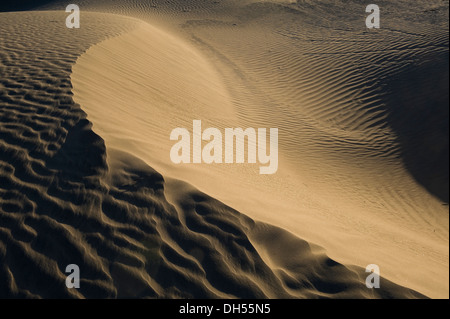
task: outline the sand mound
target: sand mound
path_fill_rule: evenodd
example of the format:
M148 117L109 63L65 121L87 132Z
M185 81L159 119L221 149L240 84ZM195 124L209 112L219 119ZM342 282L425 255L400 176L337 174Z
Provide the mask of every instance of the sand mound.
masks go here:
M81 1L83 28L74 31L62 27L66 15L62 12L1 13L0 71L5 75L0 82L1 119L0 134L0 263L0 296L8 297L151 297L387 298L448 297L448 207L429 192L444 198L449 176L441 175L448 152L448 121L447 96L440 95L448 78L448 31L448 4L432 1L410 8L406 0L390 5L382 30L367 33L360 16L365 7L358 3L318 1L169 1ZM275 176L260 176L255 165L172 165L169 160L170 132L175 127L191 127L193 119L201 119L206 127L278 127L280 131L280 169ZM366 289L364 267L374 262L382 267L382 290ZM76 291L65 288L65 266L76 262L82 270L82 288ZM44 8L61 9L65 4L58 1ZM89 13L85 10L120 13L116 15ZM441 87L432 85L438 79L444 79ZM123 15L141 18L149 24ZM401 115L412 106L407 117Z
M61 21L63 14L54 12L0 14L5 26L16 28L12 30L3 29L2 34L24 34L22 38L5 36L2 49L1 71L7 76L2 80L1 151L0 270L0 296L41 298L80 297L102 298L111 297L237 297L356 297L422 297L417 293L386 282L386 288L370 296L361 281L363 269L349 269L332 261L322 252L314 252L307 243L280 229L253 221L182 182L171 181L170 202L166 199L165 182L161 175L133 156L113 149L106 150L103 140L93 132L84 112L73 102L71 94L70 69L76 58L91 44L137 26L135 20L97 14L85 15L83 23L87 26L103 27L97 32L79 32L75 38L64 28L56 26L53 31L54 36L44 41L37 35L54 22ZM65 288L65 267L75 262L82 271L81 287L78 291ZM279 246L289 244L294 249L293 254L303 258L296 260L273 255L272 234L280 237ZM270 261L260 257L260 249Z
M449 77L442 66L448 53L447 7L429 3L411 9L406 2L387 6L384 28L376 32L367 32L360 20L365 8L360 4L344 5L336 1L330 9L328 2L289 4L226 1L216 6L202 2L203 7L183 12L175 4L136 8L127 2L127 10L104 2L85 6L97 10L108 10L141 17L152 24L94 47L79 59L72 76L76 101L83 105L94 125L94 130L105 139L108 146L123 149L144 160L164 175L182 179L249 216L284 228L300 237L326 247L330 255L341 262L363 266L377 262L386 277L433 296L448 295L448 259L448 207L424 189L444 191L449 179L445 175L445 151L449 139L445 137L446 95L436 98L443 89L419 90L431 86L434 79ZM254 166L172 166L168 157L172 145L167 139L174 127L191 127L193 119L201 119L206 127L278 127L280 131L280 168L275 176L259 176ZM412 121L421 118L425 124L420 127ZM414 150L425 150L431 153L420 156ZM399 105L398 99L416 103ZM415 90L415 96L401 96ZM182 2L194 7L196 1ZM411 71L421 76L410 77ZM440 137L431 145L437 133Z

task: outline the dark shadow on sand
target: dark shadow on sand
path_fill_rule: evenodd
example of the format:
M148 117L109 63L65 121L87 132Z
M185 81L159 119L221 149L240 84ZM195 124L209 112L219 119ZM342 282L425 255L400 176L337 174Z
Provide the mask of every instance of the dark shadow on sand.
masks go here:
M14 1L5 1L0 3L0 12L22 11L25 11L30 10L49 3L53 2L55 1L49 0L16 0ZM69 1L68 4L70 3Z
M400 74L390 79L387 84L390 91L388 99L389 109L388 122L397 134L401 149L401 154L407 168L418 182L422 185L431 193L448 204L449 200L449 62L448 51L439 54L435 53L431 56L422 60L420 64L413 64Z

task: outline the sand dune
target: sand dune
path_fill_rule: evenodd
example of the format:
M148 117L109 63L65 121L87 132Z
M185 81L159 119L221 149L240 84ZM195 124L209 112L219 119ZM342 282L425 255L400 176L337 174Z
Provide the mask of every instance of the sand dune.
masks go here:
M149 1L104 1L80 1L83 12L82 29L69 31L58 24L66 18L62 10L0 14L2 31L0 99L2 107L0 135L1 159L0 260L0 295L6 297L57 297L352 298L397 298L448 297L448 15L448 4L432 1L411 8L406 1L379 3L387 9L382 30L367 31L360 16L365 6L355 3L320 1ZM170 163L170 131L177 127L190 127L197 118L207 127L277 127L280 131L280 166L276 175L259 175L255 165L177 165ZM75 262L83 269L82 288L74 292L64 287L64 267ZM379 264L383 276L381 289L370 290L365 287L365 265ZM58 1L41 9L60 10L64 5Z

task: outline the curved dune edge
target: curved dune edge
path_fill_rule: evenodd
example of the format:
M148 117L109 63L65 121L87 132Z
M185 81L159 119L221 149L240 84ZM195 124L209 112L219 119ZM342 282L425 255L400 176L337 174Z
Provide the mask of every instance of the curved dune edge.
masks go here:
M0 170L0 296L6 298L47 298L218 297L286 297L321 297L400 298L423 297L419 294L386 281L381 290L369 291L364 286L362 269L345 267L332 261L316 248L278 228L255 222L183 183L171 181L176 193L167 201L164 178L139 159L121 151L105 147L104 141L94 133L86 115L72 99L70 79L70 68L80 54L93 44L136 27L136 20L101 14L84 14L85 29L74 37L73 33L53 22L64 21L65 15L58 12L1 13L2 27L12 27L17 32L3 32L0 67L7 76L1 81ZM81 289L67 289L65 285L65 266L76 263L81 269ZM278 245L293 247L296 258L278 254L274 236L279 238ZM44 29L55 36L43 39ZM276 264L278 271L271 269Z
M144 23L139 28L117 38L100 43L79 58L72 75L76 101L88 106L88 118L94 122L93 130L106 139L108 172L104 180L110 189L108 194L121 194L119 200L127 202L129 215L133 206L146 207L156 200L161 205L170 207L162 218L156 213L152 218L161 241L160 246L168 245L177 255L199 263L206 276L198 281L213 294L206 297L314 298L425 298L421 294L394 284L383 278L383 288L379 290L368 290L365 286L365 270L355 266L344 266L328 258L322 248L308 243L278 227L254 221L206 195L184 182L170 178L166 180L147 165L152 159L150 148L142 149L145 129L151 127L152 139L157 140L164 137L155 135L154 122L150 123L141 112L146 109L125 106L117 111L111 101L132 102L135 95L107 94L101 89L105 86L92 86L88 78L98 83L108 79L114 84L113 90L123 86L135 93L149 94L147 98L156 94L146 86L155 83L150 81L133 83L144 83L143 92L139 86L134 90L125 84L130 82L125 73L119 78L109 75L110 69L103 69L108 73L105 78L94 78L92 73L86 74L86 55L92 63L87 65L93 73L105 75L101 70L105 53L112 56L111 62L121 70L131 70L117 59L122 48L127 51L137 43L155 56L167 75L173 66L165 61L167 52L171 62L175 62L176 76L170 74L168 81L154 66L150 60L140 60L138 52L132 49L134 59L128 59L145 73L144 61L151 65L155 78L172 88L176 79L181 82L178 86L191 85L198 90L187 89L182 96L188 93L198 104L204 93L208 102L220 92L219 99L227 93L220 91L220 83L214 82L214 72L200 56L188 46L167 34ZM157 292L164 296L176 296L187 297L186 293L198 285L195 275L190 274L188 283L177 282L169 289L162 287ZM115 205L120 203L115 201L102 207L103 213L116 221L124 218ZM167 280L168 274L162 269L150 276L152 281ZM172 267L182 267L185 274L193 270L187 260L182 260ZM113 99L100 103L107 106L107 110L101 108L99 103L94 111L91 103L109 96ZM125 113L138 115L145 123L144 127L126 117ZM148 116L160 124L162 120L154 113L156 108L149 108ZM179 98L180 94L158 90L161 95ZM168 114L169 104L155 106ZM204 75L208 82L195 82L199 74ZM162 260L172 261L167 252L163 249ZM225 107L220 110L231 116L230 110ZM116 120L104 116L106 111ZM96 99L88 93L94 90ZM101 52L98 57L95 52L97 48ZM176 109L178 117L183 110ZM209 250L205 252L205 239ZM193 294L193 298L206 296ZM143 98L145 105L152 104ZM206 104L191 106L206 107ZM177 235L170 229L175 227ZM208 90L214 91L210 96ZM86 103L85 98L92 102ZM220 119L224 119L221 112Z
M168 156L171 143L168 138L171 130L176 127L191 127L190 119L200 118L208 125L221 128L233 123L243 124L236 119L229 93L220 77L208 61L183 41L149 25L142 24L140 28L120 37L106 41L92 48L79 59L73 70L72 79L76 101L81 104L94 124L94 131L104 138L108 148L119 149L139 158L167 177L171 176L183 179L256 219L265 221L292 231L297 236L302 237L302 233L307 234L307 238L324 246L334 239L340 244L333 243L344 251L343 255L334 248L334 256L346 255L346 249L353 255L368 254L362 237L362 245L355 249L353 238L337 233L333 225L327 225L325 221L327 212L318 217L295 216L295 220L288 218L298 212L297 207L293 209L290 203L279 203L280 192L270 194L263 186L251 192L248 185L280 185L290 172L282 172L276 179L265 177L262 183L254 168L244 166L230 173L229 168L206 166L176 167L170 164ZM385 278L395 274L394 278L404 282L406 278L398 275L398 260L403 260L403 265L414 257L403 251L392 260L392 254L389 250L384 256L377 251L377 261L384 257L386 264L395 265L392 269L384 267ZM434 291L426 286L432 286L439 280L429 271L423 278L407 278L408 286L428 292ZM169 180L165 187L171 194L180 192ZM277 216L273 217L275 211L282 211ZM318 229L322 230L319 235L313 233ZM328 234L325 242L321 234ZM235 181L229 187L230 178ZM320 212L316 205L314 213ZM263 207L260 199L265 198ZM348 264L350 259L343 258Z

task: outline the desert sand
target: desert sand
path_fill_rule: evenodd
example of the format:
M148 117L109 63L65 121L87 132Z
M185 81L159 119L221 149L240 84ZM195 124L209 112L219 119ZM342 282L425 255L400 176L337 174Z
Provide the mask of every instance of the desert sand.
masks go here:
M81 0L81 29L66 29L65 1L54 1L25 12L0 12L0 297L37 298L419 298L449 298L448 123L448 1L379 1L383 19L380 30L368 30L365 25L365 5L357 1L232 1L187 1ZM192 120L201 120L205 128L252 127L279 128L279 162L277 174L260 176L258 164L172 164L170 133L176 127L192 128ZM65 288L65 266L77 263L82 271L80 290ZM367 289L365 267L370 264L380 266L381 289Z

